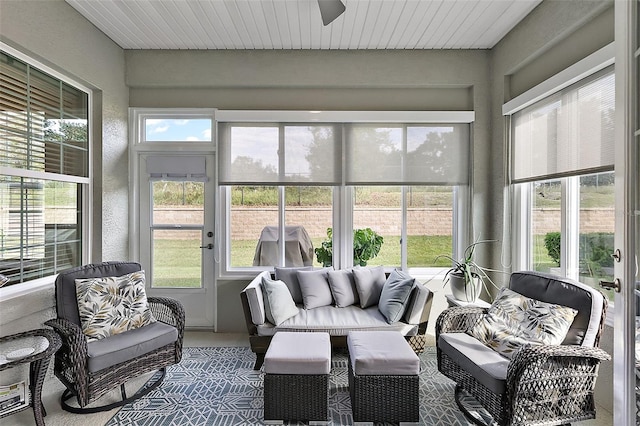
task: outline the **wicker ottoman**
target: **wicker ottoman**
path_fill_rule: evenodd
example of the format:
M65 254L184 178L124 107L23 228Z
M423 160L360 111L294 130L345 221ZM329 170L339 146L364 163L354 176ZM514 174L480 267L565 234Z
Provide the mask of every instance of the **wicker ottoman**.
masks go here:
M419 380L420 360L400 332L391 331L355 331L348 334L347 342L349 353L349 382L351 403L354 422L389 422L398 423L402 422L419 423Z
M264 422L271 424L289 420L309 421L310 423L327 422L328 418L328 379L331 366L331 347L329 334L320 332L277 332L273 338L266 353L264 361Z

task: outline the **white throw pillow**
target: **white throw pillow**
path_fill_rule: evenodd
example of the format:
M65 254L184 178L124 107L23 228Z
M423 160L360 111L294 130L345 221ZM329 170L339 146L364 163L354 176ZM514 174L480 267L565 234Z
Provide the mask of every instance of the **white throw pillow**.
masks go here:
M145 271L138 271L118 277L106 277L79 279L75 280L77 301L82 330L87 337L87 341L95 341L147 325L156 321L148 307L147 299L145 291Z
M269 322L277 326L292 317L298 314L299 310L294 301L286 284L279 280L272 280L263 276L262 281L263 293L264 297L265 315Z

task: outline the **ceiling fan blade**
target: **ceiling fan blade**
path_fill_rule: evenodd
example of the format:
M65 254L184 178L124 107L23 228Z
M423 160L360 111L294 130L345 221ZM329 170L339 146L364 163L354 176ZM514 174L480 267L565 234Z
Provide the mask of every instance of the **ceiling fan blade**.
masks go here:
M341 0L318 0L318 3L324 27L332 22L344 12L346 8Z

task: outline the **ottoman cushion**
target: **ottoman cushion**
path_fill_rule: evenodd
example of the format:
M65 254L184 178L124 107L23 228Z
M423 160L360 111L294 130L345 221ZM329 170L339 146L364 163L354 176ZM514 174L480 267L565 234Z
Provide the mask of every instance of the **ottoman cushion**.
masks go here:
M329 334L321 332L277 332L273 337L265 356L264 367L264 373L271 374L315 375L322 374L329 374L331 366L331 347Z
M391 331L353 331L348 334L347 341L349 356L353 371L357 375L418 375L420 370L420 360L400 332Z

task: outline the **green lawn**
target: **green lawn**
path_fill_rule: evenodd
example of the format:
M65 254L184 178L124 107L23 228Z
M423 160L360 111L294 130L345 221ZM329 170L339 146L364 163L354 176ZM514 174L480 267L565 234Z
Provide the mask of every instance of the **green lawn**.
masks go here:
M155 243L154 252L154 287L200 287L201 248L192 240L177 239L173 240L157 239ZM449 262L445 259L441 259L435 264L434 259L441 254L447 254L451 252L451 236L409 236L408 241L408 258L410 267L438 266L447 267ZM386 237L385 241L379 254L376 258L370 260L368 265L375 265L396 266L400 264L400 258L399 237ZM256 244L255 240L233 241L232 260L232 266L252 266ZM312 239L314 247L318 247L323 238ZM315 266L322 266L315 261Z

